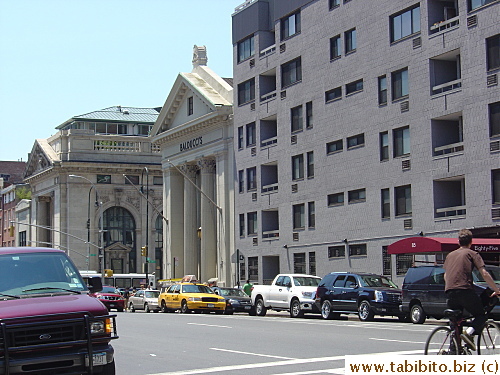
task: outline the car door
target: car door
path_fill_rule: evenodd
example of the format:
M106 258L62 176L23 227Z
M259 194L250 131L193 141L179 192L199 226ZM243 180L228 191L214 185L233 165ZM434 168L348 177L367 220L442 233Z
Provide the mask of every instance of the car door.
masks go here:
M173 285L167 292L166 298L166 302L167 308L172 309L176 309L180 307L179 297L180 289L180 285Z
M143 298L144 292L143 290L140 290L136 292L136 293L132 298L132 302L135 310L136 309L141 309L142 307L142 303L141 303Z
M272 306L276 306L276 307L280 305L281 292L283 288L285 276L281 275L283 276L279 276L274 285L269 286L269 288L268 303Z
M342 294L344 287L346 275L342 274L337 276L332 285L329 298L332 305L333 310L339 311L343 311L342 304Z
M288 296L292 287L292 280L290 276L285 276L284 275L281 287L280 289L279 287L276 293L277 298L277 302L276 306L279 307L284 308L288 308Z
M444 317L444 310L447 309L447 298L445 293L444 270L442 267L434 267L430 275L429 280L427 296L428 296L427 303L426 312L434 317Z
M340 299L339 304L343 311L349 311L353 312L357 311L357 305L358 293L360 284L359 281L355 275L350 274L346 277L345 281L344 286L340 295Z

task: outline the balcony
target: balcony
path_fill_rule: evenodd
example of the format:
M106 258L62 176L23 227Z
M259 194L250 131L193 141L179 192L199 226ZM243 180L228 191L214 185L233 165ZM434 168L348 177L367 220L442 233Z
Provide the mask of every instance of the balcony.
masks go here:
M262 184L261 189L261 193L276 193L278 190L278 167L277 162L273 162L273 163L261 165L261 178Z
M263 231L262 236L263 239L279 239L279 230L275 230L271 231Z
M263 240L279 240L279 211L276 209L271 209L269 210L262 210L262 236Z
M269 56L275 53L276 51L276 44L274 44L262 50L259 54L259 58L261 58L261 59Z
M260 137L261 147L269 147L277 144L278 140L277 135L277 117L278 116L274 115L263 119L260 122Z
M455 17L445 21L441 21L434 24L430 27L430 33L431 35L439 32L453 28L458 25L459 25L459 16Z
M434 215L435 219L457 219L465 217L466 213L465 196L465 178L462 176L455 176L457 177L448 178L434 181L433 184L434 208Z
M271 100L276 98L276 68L274 68L260 75L259 76L260 99L260 103Z
M444 93L459 89L461 88L461 66L460 49L456 49L430 59L431 96Z
M427 6L428 13L429 31L430 36L453 29L458 27L459 23L459 13L458 2L454 0L429 0Z
M463 152L464 148L463 137L463 132L462 113L459 112L451 114L438 118L432 119L431 122L433 153L433 157L445 156Z
M457 80L451 81L435 86L432 87L432 95L439 94L461 88L461 78Z
M435 218L444 218L455 217L460 216L465 217L466 213L466 206L456 206L454 207L449 207L438 209L436 209Z

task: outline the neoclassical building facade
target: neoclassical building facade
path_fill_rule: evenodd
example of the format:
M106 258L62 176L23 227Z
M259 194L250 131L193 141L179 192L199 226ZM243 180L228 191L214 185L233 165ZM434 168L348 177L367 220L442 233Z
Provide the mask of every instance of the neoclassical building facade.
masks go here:
M202 282L216 277L221 285L233 285L235 281L235 270L231 262L234 251L234 222L233 218L234 206L234 163L232 117L232 104L233 100L232 79L221 78L208 67L205 47L194 47L192 72L179 74L171 90L152 130L153 143L160 148L164 191L163 208L168 224L164 230L165 250L163 262L164 274L167 278L178 278L188 274L194 274Z
M44 246L60 248L68 253L80 270L95 270L112 269L115 273L144 272L147 264L149 273L155 272L159 278L162 270L163 229L162 208L162 177L159 150L153 146L148 136L161 108L138 108L115 106L74 117L57 127L59 132L47 139L37 139L29 156L24 181L30 184L32 191L30 210L18 224L17 232L29 231L30 246ZM142 246L148 246L148 258L153 261L146 263L146 258L140 255Z

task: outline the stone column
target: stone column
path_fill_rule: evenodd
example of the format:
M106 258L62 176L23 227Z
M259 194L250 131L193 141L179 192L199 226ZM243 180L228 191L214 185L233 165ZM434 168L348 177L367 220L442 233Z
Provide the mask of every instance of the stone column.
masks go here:
M163 212L168 221L168 225L164 224L163 230L164 246L164 257L163 262L166 267L165 274L165 278L181 278L184 273L184 178L175 168L171 168L164 171L164 198L163 202L164 208Z
M216 164L214 159L205 158L198 161L201 172L201 189L203 193L201 197L201 274L200 281L204 282L211 278L218 276L217 271L217 236L216 232L217 208L214 203L215 197L215 174Z
M199 258L198 255L197 218L197 190L195 186L196 173L198 168L194 165L184 164L181 169L185 176L184 187L184 275L195 275L199 278L198 271ZM188 178L191 182L187 180Z
M51 198L47 196L39 196L37 199L37 203L36 224L41 226L48 227L50 226L50 208ZM37 226L36 235L36 242L35 246L44 247L51 247L51 237L50 230L38 227Z

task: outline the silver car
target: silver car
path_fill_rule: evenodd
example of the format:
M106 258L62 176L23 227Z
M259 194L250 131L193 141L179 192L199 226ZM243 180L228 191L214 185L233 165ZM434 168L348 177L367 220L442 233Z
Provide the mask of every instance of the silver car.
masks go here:
M135 310L143 310L148 313L152 311L157 312L160 310L158 304L158 298L161 291L155 290L138 290L134 295L129 297L128 303L127 307L130 312L135 312Z

